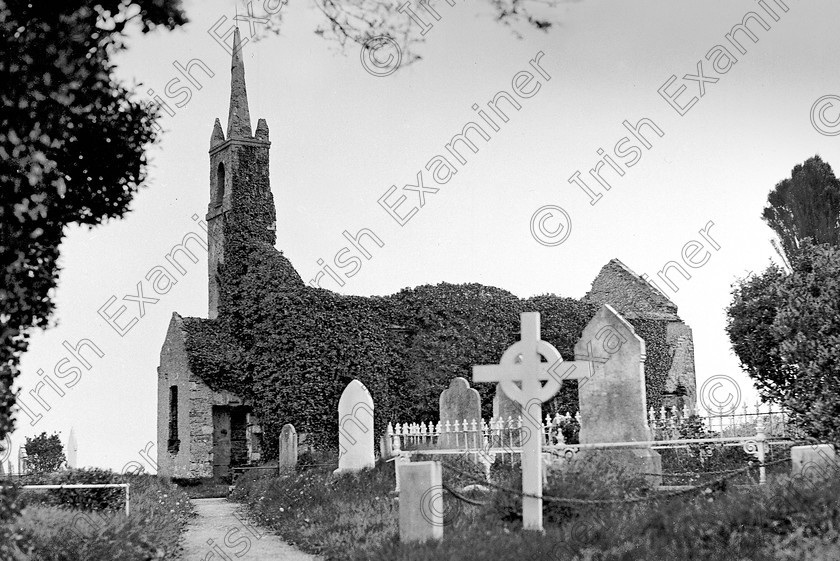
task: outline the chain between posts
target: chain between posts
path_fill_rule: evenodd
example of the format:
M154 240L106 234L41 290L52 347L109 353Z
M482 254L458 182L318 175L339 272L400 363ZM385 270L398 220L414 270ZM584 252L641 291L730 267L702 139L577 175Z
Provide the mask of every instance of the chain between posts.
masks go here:
M690 486L684 489L643 497L632 497L624 499L581 499L565 498L546 495L539 496L530 494L483 480L477 476L464 471L446 462L440 462L446 467L461 475L485 485L510 494L542 499L546 502L587 505L610 504L630 504L674 497L689 494L698 490L702 490L731 478L738 474L746 472L757 467L767 467L790 461L790 457L772 462L749 466L736 470L732 470L727 474L710 481L705 482L701 485ZM467 499L446 488L452 495L460 500ZM478 504L469 499L465 502L472 504Z

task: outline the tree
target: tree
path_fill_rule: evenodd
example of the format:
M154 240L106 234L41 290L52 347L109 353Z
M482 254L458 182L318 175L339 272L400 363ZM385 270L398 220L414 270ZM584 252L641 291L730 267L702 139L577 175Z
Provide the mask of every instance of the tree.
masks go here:
M817 155L794 167L789 178L780 181L768 195L768 205L764 209L762 218L778 236L781 248L773 242L778 252L790 262L805 238L811 238L816 244L827 243L837 245L840 241L840 182L835 177L830 165L824 161Z
M33 471L37 473L46 473L58 471L66 461L66 459L60 437L56 432L49 437L46 432L43 432L35 438L26 437L26 442L24 446L27 454L27 460Z
M374 37L387 36L397 42L406 63L421 59L415 50L416 45L423 42L425 35L433 26L435 22L445 17L445 10L458 8L458 4L467 4L461 0L446 0L446 5L440 1L434 5L422 0L416 2L397 0L391 1L371 0L315 0L315 4L325 19L315 28L315 33L327 39L336 41L342 48L349 43L364 45ZM489 15L502 25L508 27L516 36L521 37L521 30L528 28L546 31L558 24L554 11L557 5L580 0L486 0L485 6L489 8ZM275 7L285 4L287 0L265 0L263 7L268 14L275 14L268 18L270 29L279 33L283 20L283 12Z
M727 310L728 321L727 332L743 367L755 382L763 398L783 404L793 410L795 422L810 436L816 439L840 442L840 248L831 244L814 244L807 238L802 240L791 260L791 271L786 273L776 266L769 267L763 274L739 281L733 291L733 302Z
M22 0L0 0L0 440L13 429L11 411L15 399L11 390L21 355L27 348L28 329L47 326L53 308L52 295L58 275L57 260L66 225L75 224L96 225L109 218L121 217L145 177L145 147L156 139L156 109L132 97L132 92L113 79L112 55L124 48L125 30L132 21L138 23L144 33L158 26L171 29L186 22L178 0L69 0L48 5ZM11 514L10 501L0 494L0 522ZM10 550L0 535L0 558Z

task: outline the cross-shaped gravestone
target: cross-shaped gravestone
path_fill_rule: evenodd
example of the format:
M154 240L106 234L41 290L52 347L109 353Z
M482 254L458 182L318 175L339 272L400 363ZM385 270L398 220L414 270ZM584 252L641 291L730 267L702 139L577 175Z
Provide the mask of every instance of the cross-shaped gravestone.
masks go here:
M505 351L498 365L483 365L473 366L473 382L501 382L502 388L507 396L521 405L523 422L521 444L521 459L523 494L523 528L542 531L542 439L542 403L552 398L560 388L564 379L588 379L594 372L592 361L607 360L589 357L583 360L564 361L555 347L540 338L540 314L536 312L523 312L521 316L521 339Z

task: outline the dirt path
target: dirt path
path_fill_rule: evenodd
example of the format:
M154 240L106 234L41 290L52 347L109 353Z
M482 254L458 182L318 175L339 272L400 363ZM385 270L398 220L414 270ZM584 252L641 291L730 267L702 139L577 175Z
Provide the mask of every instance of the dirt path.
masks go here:
M223 499L193 499L198 516L190 522L184 535L184 549L181 561L226 561L230 560L253 561L317 561L318 558L301 552L285 542L279 537L262 528L256 526L242 516L238 505Z

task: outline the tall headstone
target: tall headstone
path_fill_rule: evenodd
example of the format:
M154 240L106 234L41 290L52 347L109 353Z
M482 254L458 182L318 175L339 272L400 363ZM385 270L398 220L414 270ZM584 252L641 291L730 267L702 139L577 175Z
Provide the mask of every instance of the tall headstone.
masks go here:
M472 428L472 421L476 421L479 430L481 425L481 407L480 396L477 390L470 388L467 380L462 377L456 377L450 383L449 388L442 392L439 399L439 412L442 431L449 421L450 428L454 426L456 421L461 425L465 419L469 423L468 427L462 428L460 433L443 433L438 445L443 448L479 448L482 440L474 433L468 432L465 428Z
M353 380L347 386L341 396L338 407L339 431L339 464L334 473L339 474L350 472L354 472L373 467L375 463L374 450L374 406L372 398L366 387L359 380Z
M66 461L68 469L73 469L77 468L77 457L78 445L74 430L75 429L71 427L68 438L66 448Z
M645 355L645 343L635 332L634 328L609 305L604 305L587 325L574 349L576 361L587 360L595 369L588 378L579 380L579 400L581 419L580 444L644 441L653 440L648 423L644 367ZM661 461L658 453L647 446L636 448L610 449L602 453L643 473L661 473ZM648 476L649 481L654 484L661 484L661 477ZM581 456L597 454L593 451L585 451Z
M278 465L281 471L285 469L295 469L297 464L298 456L298 445L297 434L292 424L285 424L280 431L279 442Z
M404 543L420 542L443 539L444 515L441 463L428 461L410 463L401 466L399 473L399 511L400 541Z

